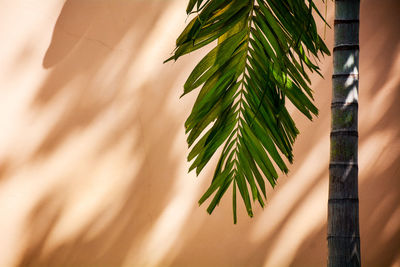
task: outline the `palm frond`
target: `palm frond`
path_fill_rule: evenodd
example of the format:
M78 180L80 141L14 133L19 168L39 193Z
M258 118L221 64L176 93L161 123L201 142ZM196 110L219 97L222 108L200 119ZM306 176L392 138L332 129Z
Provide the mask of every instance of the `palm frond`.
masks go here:
M217 40L217 45L196 66L184 84L184 95L202 86L190 115L185 123L188 144L191 149L187 159L192 162L190 170L196 169L198 175L219 148L223 146L210 186L198 202L201 204L212 195L214 196L207 210L211 214L229 187L233 183L233 208L234 220L236 224L236 187L239 191L249 216L253 216L252 202L257 200L263 208L266 197L265 178L273 188L279 175L273 164L285 174L288 169L282 157L286 157L290 163L293 159L292 147L298 131L294 122L286 108L285 101L289 100L302 113L311 120L313 115L317 115L318 111L312 102L312 92L307 72L319 71L318 66L312 63L311 56L318 59L320 55L329 54L328 49L318 34L312 11L318 11L312 0L292 0L288 1L270 0L190 0L187 9L188 14L197 13L177 39L174 54L167 61L178 58Z

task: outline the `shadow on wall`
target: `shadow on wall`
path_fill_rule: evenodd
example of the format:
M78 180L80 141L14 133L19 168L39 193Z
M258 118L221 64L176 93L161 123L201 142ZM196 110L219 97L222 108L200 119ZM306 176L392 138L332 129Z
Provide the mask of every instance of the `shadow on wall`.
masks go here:
M176 36L176 30L168 33L165 27L174 27L178 1L133 1L119 0L115 1L67 0L64 5L55 25L51 41L43 60L43 67L49 70L49 74L31 104L31 110L37 113L52 112L55 106L62 106L55 119L25 165L41 164L50 165L57 161L59 170L52 170L49 175L60 181L41 195L29 215L24 235L27 243L19 266L44 265L103 265L122 266L133 248L139 248L149 232L173 198L177 183L177 157L175 139L183 124L170 100L171 96L178 100L179 92L170 91L177 89L176 82L188 62L173 66L162 66L162 60L171 49L166 40ZM31 172L32 180L40 174ZM184 17L180 14L179 18L183 21ZM194 200L191 207L196 205Z
M312 125L296 113L296 117L301 134L295 146L295 162L288 177L282 177L275 191L269 190L269 201L264 211L258 209L254 219L247 218L243 208L239 210L239 225L232 225L230 197L226 197L211 217L207 215L203 206L198 208L197 201L209 181L212 165L199 178L187 173L186 151L183 124L195 96L179 100L182 85L198 56L189 56L178 63L162 65L183 25L186 1L66 0L55 24L50 43L39 64L48 73L27 107L32 121L32 129L40 132L29 137L36 144L17 161L10 156L1 184L27 193L23 200L26 204L14 207L21 215L21 223L13 223L20 218L13 215L1 218L17 226L21 242L11 256L17 266L320 266L326 264L326 212L329 146L331 59L323 62L322 70L327 80L313 76L317 104L320 108L320 116ZM394 21L400 5L394 0L375 1L362 1L360 108L360 211L362 259L365 266L390 266L400 262L400 217L398 205L400 201L399 185L400 150L398 121L399 107L395 101L400 98L400 80L396 74L400 68L400 35ZM31 186L26 189L14 181L20 181ZM12 197L0 200L14 203ZM331 45L333 40L328 36L327 42Z

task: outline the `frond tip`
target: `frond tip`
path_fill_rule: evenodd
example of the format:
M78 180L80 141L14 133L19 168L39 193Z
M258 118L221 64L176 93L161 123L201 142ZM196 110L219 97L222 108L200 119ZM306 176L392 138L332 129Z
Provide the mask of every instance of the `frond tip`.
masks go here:
M266 197L265 178L274 188L278 175L273 163L284 173L288 172L283 156L291 163L293 158L292 147L298 132L294 122L286 108L285 101L289 100L302 113L310 119L319 112L312 102L312 91L309 86L310 80L306 71L319 72L319 67L310 61L310 54L318 59L318 55L329 54L328 49L318 34L312 12L316 7L312 0L294 0L288 1L270 0L190 0L187 9L187 13L197 13L178 38L174 55L167 60L175 60L218 39L218 44L197 64L184 85L184 95L202 86L190 115L185 123L188 144L191 149L187 161L193 161L190 170L196 169L198 175L219 148L223 146L210 186L199 201L200 205L212 195L214 195L207 210L211 214L229 187L233 183L233 208L234 224L237 220L236 203L236 188L238 188L249 216L253 216L252 206L251 202L257 200L263 208Z

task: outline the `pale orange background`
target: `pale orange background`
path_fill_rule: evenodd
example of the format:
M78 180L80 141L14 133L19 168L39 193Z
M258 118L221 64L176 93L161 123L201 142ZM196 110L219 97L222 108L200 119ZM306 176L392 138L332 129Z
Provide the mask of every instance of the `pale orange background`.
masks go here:
M247 218L240 203L238 225L232 225L231 197L230 190L212 216L207 215L204 206L198 207L197 201L209 183L213 169L212 163L197 179L193 173L187 174L188 164L185 159L187 154L183 124L194 100L195 94L179 99L185 79L205 51L194 53L174 63L162 64L174 47L174 40L185 25L185 0L0 0L0 266L276 266L322 266L326 264L326 222L332 57L327 57L320 63L325 80L313 75L313 86L320 116L312 123L293 112L301 133L295 145L295 161L288 176L281 176L276 190L269 189L267 208L257 208L253 219ZM362 260L364 266L400 266L400 118L400 7L399 0L362 0L361 11L360 114L359 177ZM327 19L333 22L333 2L329 1ZM332 30L326 29L326 43L332 48Z

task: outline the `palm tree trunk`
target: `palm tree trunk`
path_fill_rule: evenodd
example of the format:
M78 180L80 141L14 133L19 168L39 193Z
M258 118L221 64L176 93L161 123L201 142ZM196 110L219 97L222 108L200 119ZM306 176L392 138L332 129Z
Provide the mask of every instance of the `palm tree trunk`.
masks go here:
M359 220L358 193L358 91L359 77L358 73L359 63L359 12L360 0L335 0L335 9L333 63L333 71L332 82L333 90L331 111L331 147L330 157L328 215L328 266L361 266L360 253Z

